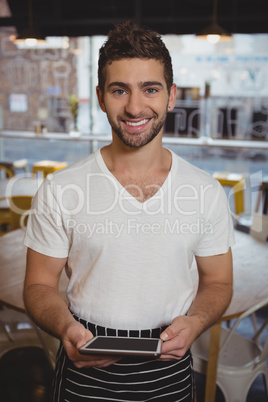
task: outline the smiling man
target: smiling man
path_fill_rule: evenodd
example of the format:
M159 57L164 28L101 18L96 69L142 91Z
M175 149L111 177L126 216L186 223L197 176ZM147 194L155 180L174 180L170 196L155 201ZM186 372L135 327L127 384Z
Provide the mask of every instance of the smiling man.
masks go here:
M97 91L100 106L106 114L113 131L126 146L136 148L147 145L151 141L158 135L162 133L167 113L168 108L173 108L176 95L176 88L175 83L168 89L163 73L163 66L159 61L151 59L142 59L135 58L118 61L114 61L106 70L106 78L104 92L98 86ZM140 81L141 76L143 80Z
M61 340L56 366L52 401L63 401L194 401L194 386L190 347L196 338L222 315L231 300L232 292L232 267L231 246L234 242L232 222L226 197L219 183L203 172L162 146L163 128L168 111L175 106L176 94L170 55L159 35L126 22L115 27L100 50L97 94L100 107L107 116L112 129L112 142L80 162L47 177L34 200L32 213L29 218L25 242L28 252L24 294L26 309L38 325ZM160 359L155 359L85 355L80 354L79 349L95 335L131 336L163 339ZM58 291L59 278L64 268L69 278L67 293L69 306L62 300ZM199 275L198 291L195 295L190 271L195 260Z

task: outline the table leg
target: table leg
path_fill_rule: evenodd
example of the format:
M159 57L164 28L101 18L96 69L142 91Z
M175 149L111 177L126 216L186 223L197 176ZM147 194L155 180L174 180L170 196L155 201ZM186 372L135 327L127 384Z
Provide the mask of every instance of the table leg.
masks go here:
M206 377L205 398L205 402L215 402L216 386L217 370L218 358L220 343L221 327L221 323L219 322L212 326L211 330L209 350L208 363Z

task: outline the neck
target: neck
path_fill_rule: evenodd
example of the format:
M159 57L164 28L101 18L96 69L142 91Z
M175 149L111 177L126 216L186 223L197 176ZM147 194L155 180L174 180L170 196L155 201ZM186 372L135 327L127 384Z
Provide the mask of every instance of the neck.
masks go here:
M140 148L132 148L124 146L121 142L114 141L109 145L101 149L101 151L103 158L108 168L111 172L133 172L142 174L144 172L152 170L164 168L169 169L171 156L169 152L162 145L162 139L159 135L159 138L157 137L147 145Z

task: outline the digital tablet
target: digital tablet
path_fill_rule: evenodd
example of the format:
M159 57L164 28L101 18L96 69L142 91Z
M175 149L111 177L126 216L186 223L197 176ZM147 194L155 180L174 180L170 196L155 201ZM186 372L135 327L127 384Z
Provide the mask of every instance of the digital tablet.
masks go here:
M161 352L161 346L162 342L161 339L149 338L122 337L107 336L97 336L91 340L80 349L80 353L85 354L92 354L115 355L143 356L147 357L156 358L160 356Z

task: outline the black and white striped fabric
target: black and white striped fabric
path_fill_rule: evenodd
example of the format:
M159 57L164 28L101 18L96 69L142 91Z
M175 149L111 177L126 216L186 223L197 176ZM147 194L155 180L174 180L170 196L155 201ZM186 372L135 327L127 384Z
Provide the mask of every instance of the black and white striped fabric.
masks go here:
M194 401L193 392L194 384L192 370L192 358L189 350L181 360L175 361L146 360L139 358L124 358L116 363L104 368L98 368L94 367L77 369L68 358L62 345L59 348L53 386L52 399L53 402L80 402L89 400L94 401L127 401L190 402ZM84 321L74 316L79 321L95 335L128 336L159 338L160 333L166 328L137 331L123 331L101 327Z

